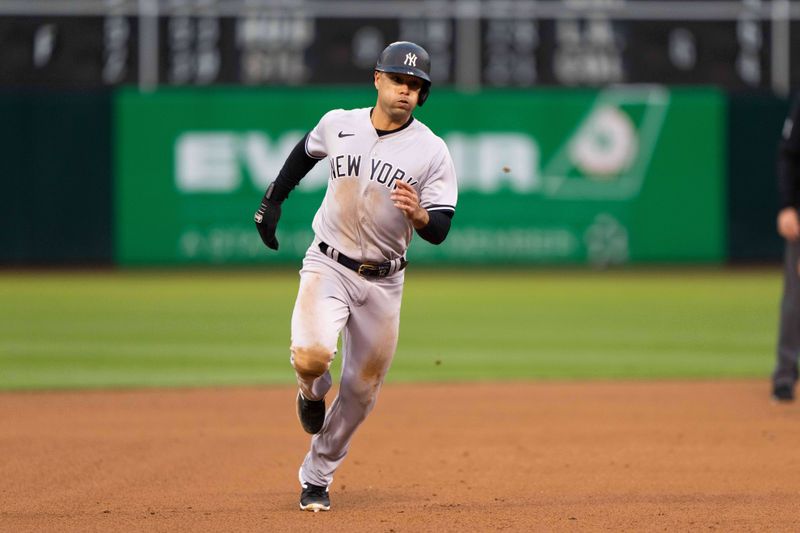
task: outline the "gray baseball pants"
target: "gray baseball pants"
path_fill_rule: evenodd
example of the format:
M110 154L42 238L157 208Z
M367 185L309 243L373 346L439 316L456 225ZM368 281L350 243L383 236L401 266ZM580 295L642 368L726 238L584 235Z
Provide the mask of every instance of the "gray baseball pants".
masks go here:
M784 282L780 313L780 324L776 366L772 376L773 386L788 385L793 386L798 378L798 356L800 352L800 270L800 243L787 241L785 249Z
M306 253L300 273L300 286L292 317L291 359L302 395L311 400L321 400L333 386L329 368L337 350L338 336L342 335L342 372L338 394L328 409L322 430L311 438L311 447L300 469L300 481L322 486L331 485L334 473L347 454L354 433L372 409L395 352L397 343L404 276L402 271L384 278L364 278L320 252L315 241Z

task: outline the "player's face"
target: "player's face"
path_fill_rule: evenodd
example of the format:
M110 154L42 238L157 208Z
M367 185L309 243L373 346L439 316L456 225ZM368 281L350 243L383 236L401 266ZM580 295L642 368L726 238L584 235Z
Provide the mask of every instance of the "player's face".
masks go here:
M378 91L378 103L384 112L395 121L405 122L404 118L409 116L418 103L419 94L424 82L419 78L404 74L375 72L375 86Z

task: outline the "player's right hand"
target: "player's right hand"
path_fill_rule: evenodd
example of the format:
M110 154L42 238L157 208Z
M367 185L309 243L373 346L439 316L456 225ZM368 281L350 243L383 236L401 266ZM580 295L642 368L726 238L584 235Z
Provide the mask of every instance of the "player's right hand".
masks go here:
M255 224L262 241L266 246L274 250L278 250L279 244L275 235L277 224L281 214L281 208L280 204L264 198L254 217Z
M793 207L786 207L779 212L777 224L778 233L785 239L792 241L796 241L800 236L800 220L798 220L798 211Z

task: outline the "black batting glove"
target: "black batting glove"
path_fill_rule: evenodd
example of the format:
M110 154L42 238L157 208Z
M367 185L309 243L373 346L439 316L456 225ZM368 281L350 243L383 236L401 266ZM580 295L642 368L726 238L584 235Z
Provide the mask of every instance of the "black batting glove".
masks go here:
M275 235L277 224L281 215L281 204L270 199L274 184L270 184L259 207L254 216L254 221L262 242L268 247L274 250L278 250L279 244Z

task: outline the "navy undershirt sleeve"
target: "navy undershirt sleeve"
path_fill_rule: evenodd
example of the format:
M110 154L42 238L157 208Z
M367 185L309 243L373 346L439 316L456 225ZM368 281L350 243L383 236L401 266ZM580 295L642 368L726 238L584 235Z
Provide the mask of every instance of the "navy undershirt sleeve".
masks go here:
M428 211L429 217L429 223L424 227L417 230L418 235L427 241L433 244L441 244L445 239L451 227L451 220L454 214L452 211Z
M306 152L305 145L308 136L308 132L297 144L290 153L274 182L274 186L269 199L274 202L280 203L284 201L290 193L316 164L320 160L309 156Z

